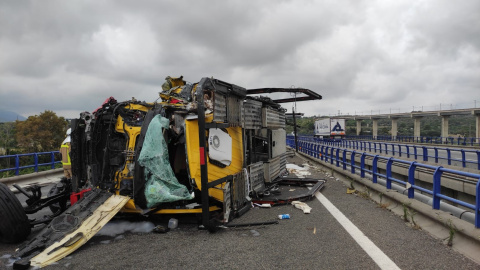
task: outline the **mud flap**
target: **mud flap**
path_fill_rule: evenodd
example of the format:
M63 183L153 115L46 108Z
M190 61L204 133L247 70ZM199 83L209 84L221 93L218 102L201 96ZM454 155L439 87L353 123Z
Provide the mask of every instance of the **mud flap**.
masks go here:
M115 195L103 190L96 189L86 193L84 197L66 211L52 220L52 222L38 234L35 238L28 242L16 252L15 257L21 258L14 263L14 269L28 269L29 266L40 267L44 267L53 263L67 256L76 250L84 244L91 238L127 203L130 198L125 196Z

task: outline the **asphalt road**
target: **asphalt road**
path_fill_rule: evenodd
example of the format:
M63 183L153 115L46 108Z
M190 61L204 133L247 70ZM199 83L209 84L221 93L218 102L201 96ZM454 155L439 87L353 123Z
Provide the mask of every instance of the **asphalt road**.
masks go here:
M95 236L85 245L66 258L44 269L379 269L378 264L353 238L317 198L307 202L312 209L310 214L306 214L290 205L278 206L270 208L254 208L230 224L237 224L275 220L279 214L290 214L291 219L279 220L279 224L259 226L221 229L217 234L198 229L194 218L186 216L176 216L179 220L179 227L164 234L150 232L140 233L127 232L112 236ZM402 269L480 269L479 265L448 247L442 239L435 239L423 230L415 229L391 212L360 196L346 193L347 188L342 182L330 177L314 167L307 166L313 177L327 180L325 188L320 192L393 262L397 266ZM0 269L11 269L11 257L17 245L0 244ZM152 222L166 226L170 217L165 216ZM307 161L295 156L289 163L307 164ZM138 221L128 220L133 223Z

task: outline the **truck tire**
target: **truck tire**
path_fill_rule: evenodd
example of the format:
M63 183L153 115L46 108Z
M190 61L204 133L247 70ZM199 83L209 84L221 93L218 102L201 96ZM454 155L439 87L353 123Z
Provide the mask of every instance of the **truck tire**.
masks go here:
M0 182L0 242L9 244L13 243L17 243L23 241L27 238L31 231L31 227L27 216L21 204L14 194L7 186Z

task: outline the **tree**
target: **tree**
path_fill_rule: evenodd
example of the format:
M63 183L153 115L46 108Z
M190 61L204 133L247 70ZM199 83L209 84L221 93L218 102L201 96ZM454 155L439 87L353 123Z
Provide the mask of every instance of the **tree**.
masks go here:
M64 117L59 117L52 111L47 110L38 116L37 115L28 117L28 119L24 121L15 121L16 136L15 136L19 147L23 148L25 151L29 152L50 151L59 149L62 142L65 138L65 134L68 127L68 123Z
M0 155L8 155L10 151L10 149L14 147L15 145L14 133L15 133L14 127L14 123L12 122L7 122L3 123L0 123L0 148L4 151L0 151Z

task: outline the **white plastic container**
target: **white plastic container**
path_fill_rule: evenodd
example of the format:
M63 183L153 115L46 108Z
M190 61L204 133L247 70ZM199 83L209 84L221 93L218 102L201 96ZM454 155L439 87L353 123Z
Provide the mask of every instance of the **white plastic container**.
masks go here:
M174 229L178 227L178 220L174 218L171 218L168 223L168 228L170 229Z

